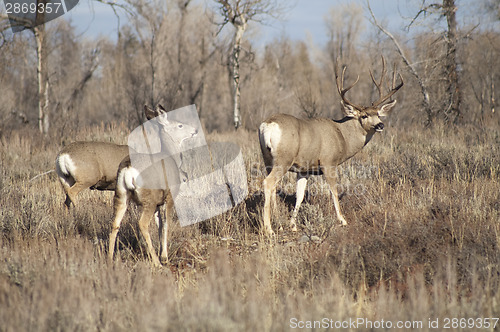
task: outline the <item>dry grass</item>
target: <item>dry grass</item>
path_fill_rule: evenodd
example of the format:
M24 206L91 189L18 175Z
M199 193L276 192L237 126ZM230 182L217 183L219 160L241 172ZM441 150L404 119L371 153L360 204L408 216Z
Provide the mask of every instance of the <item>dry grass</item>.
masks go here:
M159 269L152 269L136 224L137 211L133 211L120 230L117 260L112 265L106 262L107 239L112 212L112 193L82 192L77 209L68 214L63 207L63 192L52 173L29 182L35 175L52 168L56 153L67 137L42 138L14 132L0 138L0 232L0 331L113 330L289 330L292 319L317 321L327 318L339 321L361 318L377 321L423 321L423 330L428 330L428 320L439 318L442 329L445 317L472 318L499 316L500 308L500 131L496 128L461 128L450 130L438 126L432 129L391 128L377 137L358 155L341 167L341 204L349 225L342 229L335 218L333 205L324 188L322 179L313 180L299 215L300 231L296 234L287 231L289 213L293 206L293 178L283 180L281 195L274 220L274 230L283 226L274 240L267 239L258 232L262 206L261 185L263 169L255 132L211 134L209 140L237 142L242 148L248 174L250 194L247 200L231 211L197 225L184 228L173 224L169 236L169 265ZM71 136L86 139L125 141L127 131L121 126L86 129Z

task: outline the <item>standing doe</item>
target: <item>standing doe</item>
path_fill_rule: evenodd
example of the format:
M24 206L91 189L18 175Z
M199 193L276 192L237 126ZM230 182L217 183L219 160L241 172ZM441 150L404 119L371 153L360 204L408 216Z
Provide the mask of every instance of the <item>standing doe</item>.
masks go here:
M343 89L345 66L339 78L339 67L335 68L336 83L345 115L343 119L336 121L327 118L299 119L290 115L282 114L273 115L262 123L259 128L259 140L266 168L268 174L263 183L265 199L264 208L264 229L269 235L274 234L271 225L271 200L274 207L276 201L276 186L278 182L288 170L297 173L296 202L290 222L293 231L297 231L296 222L297 214L304 196L307 180L310 175L324 175L332 193L334 205L337 217L343 225L348 225L340 210L336 183L337 179L336 167L358 153L371 139L375 133L383 130L384 125L380 117L388 115L395 104L396 100L387 101L404 85L403 77L399 74L400 83L396 86L396 72L394 71L392 79L392 88L385 96L383 90L384 78L386 74L385 60L382 56L382 72L380 81L376 81L370 70L370 76L379 93L379 99L368 106L355 105L346 98L346 93L358 82L359 78L347 88Z
M182 160L180 156L181 146L184 141L197 135L197 129L187 124L168 119L165 109L160 105L154 110L145 106L145 113L148 120L159 117L154 123L158 132L162 146L161 151L168 151L168 153L150 154L135 154L133 159L129 156L122 161L118 168L116 187L114 199L114 217L110 234L108 255L109 261L113 260L116 239L122 220L127 209L127 202L130 198L138 205L142 207L142 212L139 221L139 227L148 247L148 252L155 266L159 266L168 261L167 248L167 236L168 224L172 219L174 198L178 191L180 185L185 179L180 168ZM159 229L161 263L154 249L149 232L149 224L153 215L157 222ZM159 208L166 202L166 221L162 220ZM152 188L165 188L163 189L150 189ZM164 180L163 184L157 183Z
M59 153L56 159L55 165L55 169L66 195L65 205L69 209L72 203L75 207L75 200L78 193L87 188L99 190L115 190L116 177L119 164L128 154L129 150L127 145L118 145L113 143L101 142L74 142L63 148Z

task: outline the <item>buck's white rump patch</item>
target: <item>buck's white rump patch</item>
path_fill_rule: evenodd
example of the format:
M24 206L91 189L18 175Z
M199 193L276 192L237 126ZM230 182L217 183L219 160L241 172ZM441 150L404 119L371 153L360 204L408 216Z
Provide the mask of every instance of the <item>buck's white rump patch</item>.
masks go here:
M277 123L272 122L270 123L262 123L259 128L259 134L261 135L261 139L264 143L266 147L270 149L272 155L276 150L281 139L281 129Z

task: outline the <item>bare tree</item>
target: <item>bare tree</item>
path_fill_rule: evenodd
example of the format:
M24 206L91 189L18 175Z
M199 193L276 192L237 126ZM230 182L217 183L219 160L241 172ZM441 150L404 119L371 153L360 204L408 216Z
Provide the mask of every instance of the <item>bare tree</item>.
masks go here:
M364 28L363 10L361 6L353 3L333 7L331 8L328 15L324 19L327 31L328 39L327 48L332 67L338 61L344 62L348 59L353 62L353 57L357 56L356 51L356 45L360 39Z
M296 88L294 92L295 101L297 105L306 116L308 118L313 118L317 117L320 113L318 99L315 90L313 90L311 86L311 82L308 81L306 86L303 88Z
M49 80L48 61L47 36L45 30L45 19L44 17L45 13L43 10L41 14L37 13L35 25L32 29L36 40L37 56L37 67L38 89L38 125L40 133L48 134L49 128L48 106L49 104ZM44 0L37 0L37 8L40 3L46 4L48 2Z
M50 103L49 88L49 74L48 57L49 53L48 36L45 23L47 23L46 10L36 10L34 19L24 17L8 16L4 14L0 14L0 27L2 35L2 40L4 40L3 35L4 31L12 27L14 31L21 31L25 29L31 30L35 38L36 45L37 67L38 101L38 127L41 134L48 134L50 125L48 108ZM36 0L36 8L45 8L51 4L51 0ZM121 7L121 5L114 3L109 3L104 0L95 0L112 6L117 6Z
M301 42L294 46L295 50L293 65L289 66L289 67L293 68L293 77L291 80L293 88L295 100L295 103L307 118L314 118L318 116L322 113L321 100L321 87L322 83L313 65L310 60L308 49L305 43Z
M208 36L213 36L213 26L206 15L197 9L201 8L191 0L150 1L142 0L127 0L137 14L129 20L134 30L132 34L138 38L140 46L136 53L140 62L135 71L130 77L131 81L138 82L144 87L143 91L131 90L128 98L133 98L134 109L141 109L140 105L144 103L144 97L152 104L163 103L167 109L173 109L187 103L202 103L205 79L207 70L207 63L214 54L211 42L206 42ZM141 121L143 117L142 112L137 113ZM146 76L146 83L142 82Z
M448 79L447 90L449 106L446 109L455 116L455 121L460 121L462 116L460 109L462 100L462 90L459 77L457 56L458 38L458 32L456 16L457 7L455 4L455 0L443 0L442 8L443 14L446 18L448 28L446 41L447 49L444 72Z
M219 23L220 27L219 31L230 22L235 29L232 41L232 49L228 64L230 67L231 77L233 88L233 113L234 125L236 129L241 126L240 93L240 55L243 36L248 26L249 21L263 22L264 18L275 17L285 8L278 4L278 0L214 0L220 7L220 13L223 18L223 22Z
M443 106L441 107L441 111L444 115L447 121L453 118L454 122L460 121L462 117L461 111L462 93L462 88L460 83L458 57L457 59L458 36L458 27L456 17L457 8L456 4L456 0L442 0L442 3L437 2L429 3L430 1L423 0L420 9L412 21L409 26L422 15L435 14L446 18L447 24L447 28L445 32L444 38L446 46L446 52L443 59L444 65L442 74L446 81L446 99Z
M0 17L2 21L2 33L6 30L10 28L17 31L21 31L25 29L30 29L34 35L36 43L37 65L38 95L38 125L40 133L47 134L49 129L49 122L47 110L49 102L48 88L49 86L49 76L47 64L48 59L47 58L48 53L47 46L47 38L45 30L45 10L37 10L35 14L34 20L26 17L16 16L12 15L0 14ZM47 3L51 1L46 0L36 0L36 8L46 8Z
M468 59L463 74L473 93L465 95L474 96L474 104L477 104L478 113L476 119L483 121L490 115L495 113L496 102L495 87L498 83L500 76L497 70L493 68L500 68L500 46L500 35L492 31L486 31L477 35L469 41L464 58Z
M373 24L381 31L387 36L389 37L394 44L405 65L418 82L422 96L422 105L425 112L427 116L426 125L430 125L433 121L434 115L431 106L429 94L429 90L425 81L423 77L419 73L416 68L414 64L410 59L399 42L396 37L379 22L376 18L370 6L370 2L367 0L367 6L370 13L372 19L371 22Z
M164 5L156 1L129 0L130 5L133 7L137 15L131 18L144 52L147 52L149 71L150 90L149 97L149 103L153 105L159 104L160 94L157 77L158 71L159 52L158 49L160 48L158 39L164 22L164 17L166 14L166 9ZM135 105L138 114L143 112L139 112L139 105Z

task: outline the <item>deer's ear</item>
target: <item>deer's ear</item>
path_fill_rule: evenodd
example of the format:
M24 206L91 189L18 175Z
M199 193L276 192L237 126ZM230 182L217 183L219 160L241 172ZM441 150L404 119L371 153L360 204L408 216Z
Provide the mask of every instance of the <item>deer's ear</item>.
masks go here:
M396 103L396 100L394 100L382 106L378 112L378 115L381 116L386 116L391 112L393 107Z
M146 105L144 105L144 111L147 119L150 120L154 118L159 115L158 114L157 111L152 109L152 108Z
M158 104L155 111L157 114L157 116L162 116L162 120L167 121L167 112L164 107L160 104Z
M351 105L344 103L344 101L341 101L342 106L345 114L347 117L355 117L359 116L359 113L357 109L356 109Z

